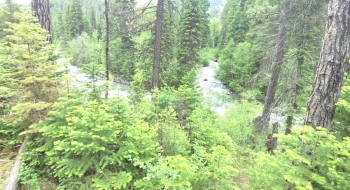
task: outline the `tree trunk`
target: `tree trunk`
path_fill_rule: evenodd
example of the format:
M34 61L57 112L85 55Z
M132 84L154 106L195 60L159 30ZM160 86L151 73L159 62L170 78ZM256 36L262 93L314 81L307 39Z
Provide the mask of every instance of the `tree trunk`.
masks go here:
M281 10L281 15L280 22L278 30L278 35L275 48L273 62L272 61L274 67L271 75L269 84L263 110L262 116L263 117L259 118L259 122L255 121L256 125L256 132L261 133L267 130L269 124L271 112L272 109L275 101L275 96L276 90L278 83L279 77L281 70L281 64L285 51L285 47L286 33L287 31L285 26L286 16L285 10Z
M275 150L277 150L277 137L273 137L272 140L271 154L275 154L274 151ZM274 122L276 123L273 123L272 135L277 134L278 134L279 123L278 122Z
M158 0L157 5L156 15L155 32L154 51L154 60L152 78L152 88L160 88L160 72L161 54L161 46L162 32L163 18L163 14L164 10L163 9L164 4L164 0Z
M25 139L22 144L18 152L18 154L16 157L15 162L12 168L9 176L6 182L4 190L17 190L18 184L19 179L18 178L21 166L20 154L24 151L27 143L27 139Z
M51 45L52 43L52 34L50 16L50 11L49 0L32 0L31 4L33 13L33 17L34 15L38 20L41 25L41 27L49 32L48 40Z
M110 63L109 56L109 39L110 41L109 34L110 33L109 26L109 11L108 0L105 0L105 10L106 28L106 36L105 40L106 40L105 48L105 52L106 70L106 89L105 96L106 100L108 97L108 93L109 83L108 85L109 79L109 61Z
M320 126L329 129L331 129L335 109L335 105L338 100L343 80L345 64L348 64L348 53L350 34L350 0L329 0L327 21L318 65L311 95L308 102L306 116L303 124L315 127Z

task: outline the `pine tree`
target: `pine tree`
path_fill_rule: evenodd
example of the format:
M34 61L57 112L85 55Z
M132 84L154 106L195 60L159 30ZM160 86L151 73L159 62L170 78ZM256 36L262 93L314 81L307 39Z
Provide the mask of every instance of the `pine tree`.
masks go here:
M66 28L69 38L71 39L78 36L84 31L83 18L83 13L82 9L81 0L73 0L73 2L72 3L68 2L66 2L65 7L65 20Z
M203 37L207 35L206 33L208 25L208 20L203 16L206 15L206 10L204 10L203 1L195 0L185 0L182 7L182 18L180 22L180 45L179 56L180 68L181 68L180 72L180 76L184 76L186 71L190 71L199 60L198 55L198 51L200 50Z
M112 42L111 49L114 53L111 56L111 70L115 73L124 78L130 81L135 73L135 51L134 43L132 39L132 34L129 30L131 22L130 20L134 15L134 11L136 4L134 0L117 0L112 2L110 7L111 11L110 14L112 19L111 22L111 28L115 29L117 30L111 30L111 34L112 38L117 38L117 41Z
M0 26L0 41L1 41L5 40L5 36L9 33L3 30L3 29L7 28L7 26L6 22L10 22L15 23L19 22L17 18L15 17L14 16L14 12L18 12L20 9L19 5L12 2L12 0L6 0L5 5L0 7L0 21L1 19Z
M230 23L229 24L227 30L227 38L231 40L232 39L236 44L245 41L245 36L249 29L249 21L246 12L250 0L241 0L236 2L235 3L235 9L232 15L230 16L233 16Z
M1 45L1 59L2 67L6 68L6 72L1 74L0 78L1 88L0 96L5 99L5 115L1 118L4 123L13 123L9 126L13 126L12 133L25 129L30 125L46 118L46 114L50 109L53 103L59 95L58 83L59 79L56 72L57 68L53 61L52 56L53 46L49 45L46 40L48 32L41 28L36 19L30 15L20 14L15 13L15 18L19 19L21 23L7 23L10 28L5 30L11 34L6 36L7 42Z

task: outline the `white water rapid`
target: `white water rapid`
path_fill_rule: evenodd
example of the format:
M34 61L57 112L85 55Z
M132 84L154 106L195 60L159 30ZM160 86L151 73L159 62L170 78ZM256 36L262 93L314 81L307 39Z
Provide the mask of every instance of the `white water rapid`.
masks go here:
M232 100L230 96L230 92L221 81L215 78L215 73L218 67L218 63L213 61L210 61L208 66L199 68L199 69L196 82L198 84L202 91L203 95L202 95L204 102L208 104L210 108L216 112L220 115L224 115L229 106L233 105Z
M88 82L92 82L92 81L88 76L86 73L80 71L80 68L71 64L68 64L64 67L59 69L59 70L68 69L68 71L67 76L72 80L71 82L71 86L75 88L85 88L84 83ZM109 81L109 89L108 93L109 97L122 96L128 96L128 92L127 91L129 88L129 86ZM106 82L104 78L97 77L97 81L95 81L95 82L97 86L101 86ZM64 58L60 58L55 62L59 63L63 63L66 59ZM102 93L100 97L104 97L104 93Z
M223 116L228 108L231 106L234 106L234 99L237 99L226 87L221 81L215 78L215 73L218 67L218 63L213 61L209 61L209 66L199 68L197 77L196 82L200 88L202 93L202 98L204 103L208 104L210 108L220 115ZM77 88L81 88L85 87L83 83L86 82L91 82L87 74L83 72L76 66L68 64L62 69L67 69L70 71L67 73L68 77L72 79L72 86ZM122 96L127 96L129 95L128 91L129 87L128 85L119 84L114 82L109 82L110 86L109 97ZM276 113L271 113L271 123L275 122L284 123L287 116L281 115L281 110ZM102 78L98 78L96 84L102 86L106 81ZM59 58L56 63L63 63L65 60L65 58ZM101 93L101 97L103 97L105 93Z

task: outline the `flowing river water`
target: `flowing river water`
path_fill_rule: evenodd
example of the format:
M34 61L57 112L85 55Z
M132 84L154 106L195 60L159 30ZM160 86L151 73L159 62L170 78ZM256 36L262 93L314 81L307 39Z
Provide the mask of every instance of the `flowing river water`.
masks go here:
M223 116L229 107L234 105L235 100L238 100L238 96L233 93L219 80L215 78L215 73L218 68L218 63L213 61L209 61L209 66L199 68L197 77L196 82L200 88L202 93L202 97L203 103L208 104L210 108L220 115ZM86 73L82 72L79 67L69 64L65 68L69 70L68 77L72 79L72 87L81 87L82 83L91 81ZM118 96L129 96L128 92L129 86L127 85L119 84L114 82L110 82L110 88L113 89L109 91L109 97ZM271 113L271 123L276 122L284 123L286 117L281 114L281 112ZM96 85L103 85L106 81L102 78L97 78ZM60 63L65 61L65 58L59 58L56 62ZM103 96L103 94L100 95Z

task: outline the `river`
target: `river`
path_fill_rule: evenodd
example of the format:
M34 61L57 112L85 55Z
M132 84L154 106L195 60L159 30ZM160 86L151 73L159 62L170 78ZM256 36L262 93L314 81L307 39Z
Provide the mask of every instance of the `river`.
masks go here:
M219 80L215 78L215 73L218 68L218 63L213 61L209 61L209 65L198 69L198 73L196 81L201 90L203 103L208 104L210 108L220 115L223 116L228 108L234 105L235 100L238 100L238 96L230 92L230 90ZM72 79L72 87L82 87L82 83L87 82L91 82L87 74L83 72L76 66L69 64L65 68L69 70L68 77ZM113 89L109 91L109 97L120 96L129 96L128 92L129 86L127 85L119 84L114 82L110 82L110 88ZM271 123L275 122L284 123L287 116L282 115L282 111L278 111L271 114ZM103 78L99 78L96 82L97 85L102 85L106 82ZM65 58L59 58L56 62L61 63L65 61ZM100 95L104 97L104 93Z

